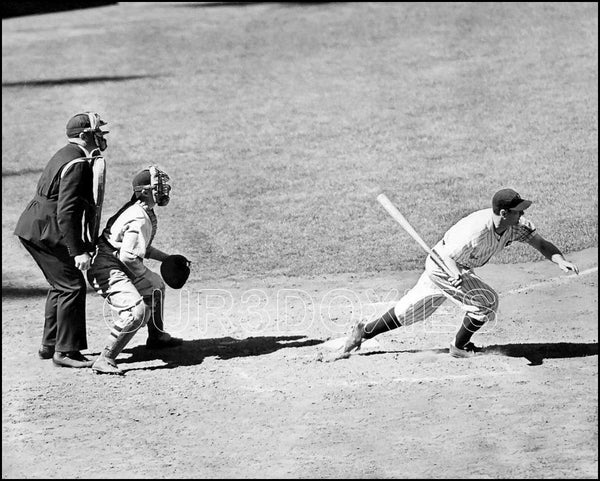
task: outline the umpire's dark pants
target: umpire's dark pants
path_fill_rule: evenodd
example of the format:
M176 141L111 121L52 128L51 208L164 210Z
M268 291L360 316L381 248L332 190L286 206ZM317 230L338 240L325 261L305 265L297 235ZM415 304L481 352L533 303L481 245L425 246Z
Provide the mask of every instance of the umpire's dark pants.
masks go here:
M42 344L49 346L55 346L55 350L59 352L79 351L87 348L86 321L86 294L87 288L85 279L81 271L75 267L73 259L66 251L55 251L50 249L20 238L21 242L39 266L51 287L48 292L45 308L45 321Z

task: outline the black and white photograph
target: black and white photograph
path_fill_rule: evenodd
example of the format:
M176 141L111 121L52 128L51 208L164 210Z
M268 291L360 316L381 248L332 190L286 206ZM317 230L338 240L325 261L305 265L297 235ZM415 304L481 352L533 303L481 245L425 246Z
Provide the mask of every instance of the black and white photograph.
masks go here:
M202 2L6 1L2 9L2 479L598 479L598 2Z

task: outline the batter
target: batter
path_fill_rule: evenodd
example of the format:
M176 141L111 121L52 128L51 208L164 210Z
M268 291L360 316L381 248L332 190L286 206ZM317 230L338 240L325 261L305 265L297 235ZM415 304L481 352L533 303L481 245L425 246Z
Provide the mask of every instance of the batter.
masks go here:
M578 267L565 259L559 249L540 235L531 221L523 217L525 211L533 202L523 199L514 189L501 189L492 197L492 207L474 212L461 220L451 227L433 249L455 275L451 276L445 272L428 256L425 263L425 270L414 287L392 308L378 319L371 321L360 321L353 329L344 346L340 357L348 357L352 351L360 349L362 341L401 326L406 326L426 319L449 298L464 309L465 313L461 326L450 344L449 352L453 357L462 358L471 357L482 350L471 342L471 336L487 322L494 320L498 309L498 293L474 272L475 268L483 266L496 254L515 241L529 244L564 271L579 273Z

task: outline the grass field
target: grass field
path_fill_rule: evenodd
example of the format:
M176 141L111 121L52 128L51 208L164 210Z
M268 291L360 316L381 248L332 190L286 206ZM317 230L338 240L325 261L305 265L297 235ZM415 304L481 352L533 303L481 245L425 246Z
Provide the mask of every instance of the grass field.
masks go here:
M200 277L296 275L420 268L424 256L417 245L393 223L374 198L381 190L389 194L428 243L434 244L447 228L467 212L488 206L493 192L508 185L535 201L529 215L541 232L567 252L597 245L597 4L357 4L347 3L295 4L264 3L207 8L201 4L123 4L77 12L17 18L3 21L3 223L7 231L31 196L40 171L50 154L62 144L65 120L80 109L97 109L109 122L107 217L128 198L130 177L149 162L161 164L174 179L173 201L160 215L161 227L156 242L194 258ZM535 251L517 248L496 260L501 262L537 259Z
M123 2L111 6L8 19L2 21L2 386L3 478L549 478L598 478L598 304L597 287L598 201L598 9L597 3L297 3ZM180 348L158 352L144 349L145 334L138 333L118 359L126 377L94 376L87 370L60 369L36 358L43 323L46 280L11 232L50 156L65 143L64 124L73 113L95 109L109 122L108 175L104 221L129 198L132 175L155 162L171 175L173 188L171 204L159 211L159 232L153 244L165 251L183 253L195 262L187 290L192 294L192 318L185 319L180 295L167 290L166 327L186 340ZM378 315L419 277L425 255L375 200L384 191L431 245L454 223L470 211L488 207L494 191L510 186L534 202L526 216L582 270L581 276L567 276L527 246L513 245L479 272L501 295L499 321L478 331L475 341L486 345L483 356L461 361L448 356L448 345L463 314L449 302L426 322L378 336L375 345L342 361L328 362L327 342L347 333L357 318ZM108 332L102 298L90 292L87 299L89 356L98 355ZM209 306L210 293L228 294L232 304ZM281 293L295 294L294 304L279 306Z

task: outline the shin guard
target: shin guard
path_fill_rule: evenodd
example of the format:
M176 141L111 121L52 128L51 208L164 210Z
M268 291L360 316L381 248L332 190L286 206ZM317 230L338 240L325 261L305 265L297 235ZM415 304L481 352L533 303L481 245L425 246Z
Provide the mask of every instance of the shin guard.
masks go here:
M104 350L104 355L109 358L114 360L118 356L133 337L134 337L138 330L146 324L150 315L150 310L140 298L140 302L133 307L120 313L122 321L111 329L109 340Z

